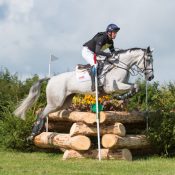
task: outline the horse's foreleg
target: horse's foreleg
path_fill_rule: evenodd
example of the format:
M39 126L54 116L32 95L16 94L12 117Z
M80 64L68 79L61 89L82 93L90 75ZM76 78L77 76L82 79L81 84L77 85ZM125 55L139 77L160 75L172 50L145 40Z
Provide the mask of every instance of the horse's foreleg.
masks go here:
M119 93L122 95L117 95L116 97L118 98L116 99L123 100L131 97L139 91L139 87L138 84L126 84L118 82L119 83L117 83L119 88L122 88L123 92L124 93Z
M126 93L130 91L134 88L134 85L132 84L126 84L121 82L115 81L113 81L113 84L109 85L111 86L106 87L106 92L109 93L114 92L118 94L121 94Z
M114 93L119 95L116 96L118 96L122 94L129 94L126 96L130 96L136 93L137 91L138 93L138 85L136 84L128 84L116 81L112 81L114 82L112 84L108 84L105 88L105 92L108 93L116 92Z

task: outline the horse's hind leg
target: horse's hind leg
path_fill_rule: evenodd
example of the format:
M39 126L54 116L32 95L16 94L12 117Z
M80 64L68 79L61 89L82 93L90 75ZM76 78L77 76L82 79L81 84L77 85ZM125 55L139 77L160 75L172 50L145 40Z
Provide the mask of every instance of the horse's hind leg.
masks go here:
M43 111L41 112L40 113L37 118L36 122L34 124L32 131L31 136L28 137L27 140L33 140L35 136L41 133L44 128L47 115L52 112L54 112L59 109L64 109L70 106L72 99L74 95L75 94L71 94L67 96L65 100L63 100L61 104L63 105L58 104L56 105L52 104L51 106L51 104L47 104L47 105Z
M72 102L72 100L75 95L76 94L71 94L67 96L61 108L59 109L68 109L70 106Z
M48 114L57 110L57 108L58 107L54 106L47 104L47 105L42 112L40 112L35 123L34 124L31 135L26 139L29 140L33 140L36 135L40 134L43 129L45 124L46 118Z

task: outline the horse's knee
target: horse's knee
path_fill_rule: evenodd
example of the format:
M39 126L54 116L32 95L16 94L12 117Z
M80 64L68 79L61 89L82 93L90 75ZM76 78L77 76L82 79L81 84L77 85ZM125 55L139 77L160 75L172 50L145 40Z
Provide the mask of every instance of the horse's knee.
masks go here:
M130 93L133 94L137 93L139 91L139 87L138 84L133 84L132 86L131 84L131 88Z
M137 93L139 90L139 85L138 84L134 84L135 93Z

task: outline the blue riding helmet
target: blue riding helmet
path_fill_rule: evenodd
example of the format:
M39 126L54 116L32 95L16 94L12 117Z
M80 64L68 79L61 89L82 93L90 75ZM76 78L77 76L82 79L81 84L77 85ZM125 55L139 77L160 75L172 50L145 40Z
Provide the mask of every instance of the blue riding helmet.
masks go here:
M107 27L106 32L118 32L120 29L117 25L113 24L109 24Z

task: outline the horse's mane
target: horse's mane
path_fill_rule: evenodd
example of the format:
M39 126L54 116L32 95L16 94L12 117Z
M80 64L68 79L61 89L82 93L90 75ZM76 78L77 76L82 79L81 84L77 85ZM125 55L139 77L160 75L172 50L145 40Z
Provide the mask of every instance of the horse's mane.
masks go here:
M144 50L146 49L135 47L134 48L124 49L125 50L122 49L117 51L118 54L126 53L128 51L143 50Z

